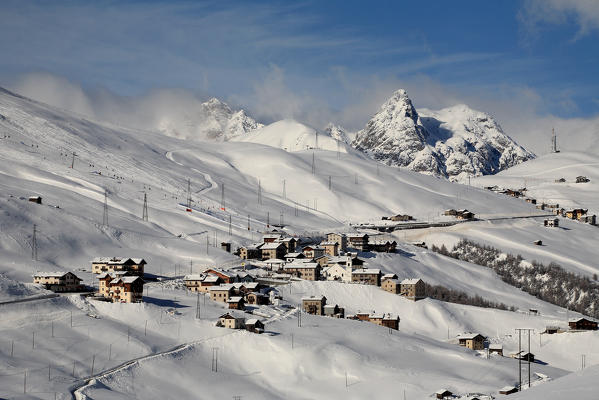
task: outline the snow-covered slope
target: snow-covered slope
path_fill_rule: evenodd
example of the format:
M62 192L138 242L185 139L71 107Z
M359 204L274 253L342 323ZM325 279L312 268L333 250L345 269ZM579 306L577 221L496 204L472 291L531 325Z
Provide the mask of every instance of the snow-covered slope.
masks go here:
M354 147L368 154L375 159L390 165L405 167L415 171L448 177L452 180L463 180L470 176L493 174L534 157L533 155L518 145L502 131L498 123L488 115L471 109L464 105L460 105L437 111L424 110L420 113L416 111L405 90L400 89L389 99L357 135L352 143Z

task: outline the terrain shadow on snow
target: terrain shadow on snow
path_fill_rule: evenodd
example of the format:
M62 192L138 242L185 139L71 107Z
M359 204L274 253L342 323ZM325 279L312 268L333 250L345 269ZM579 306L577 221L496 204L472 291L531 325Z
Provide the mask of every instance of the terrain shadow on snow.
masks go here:
M180 308L189 308L189 306L180 304L178 301L175 301L167 299L162 299L144 296L143 299L145 303L148 303L156 305L161 307Z

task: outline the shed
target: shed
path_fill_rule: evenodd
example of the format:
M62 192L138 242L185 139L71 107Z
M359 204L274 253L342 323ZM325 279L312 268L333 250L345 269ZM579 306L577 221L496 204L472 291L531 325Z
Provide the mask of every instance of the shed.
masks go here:
M515 393L518 391L516 387L512 386L505 386L499 390L499 394L509 395L510 394Z
M245 323L246 330L250 331L251 332L260 334L264 332L264 325L260 320L256 319L248 319Z
M445 398L453 396L453 393L450 391L446 389L441 389L435 392L436 399L437 398L438 399L445 399Z
M29 202L33 202L38 204L42 204L42 197L40 196L30 196L28 200Z

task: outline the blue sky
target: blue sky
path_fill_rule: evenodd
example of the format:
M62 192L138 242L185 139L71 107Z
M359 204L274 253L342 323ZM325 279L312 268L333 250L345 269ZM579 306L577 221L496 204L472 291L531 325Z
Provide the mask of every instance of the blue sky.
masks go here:
M202 97L214 95L246 108L267 121L290 116L318 125L333 119L356 130L386 97L401 86L407 88L417 107L442 107L461 102L505 118L515 113L542 118L549 116L563 119L596 117L599 104L599 4L593 0L451 1L424 2L410 1L313 1L299 2L277 1L233 2L223 1L4 1L0 18L0 84L16 89L29 74L43 73L65 79L92 95L106 92L119 96L140 96L159 88L182 88Z

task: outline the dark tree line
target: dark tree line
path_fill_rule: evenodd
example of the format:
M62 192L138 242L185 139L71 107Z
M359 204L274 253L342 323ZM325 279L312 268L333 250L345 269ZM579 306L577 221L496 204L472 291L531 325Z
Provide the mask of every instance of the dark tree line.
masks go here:
M524 259L519 255L507 254L493 247L479 244L463 238L451 251L444 246L438 247L433 245L431 249L436 252L453 258L491 268L498 274L503 281L524 291L540 299L565 308L569 308L578 312L599 319L599 284L591 279L567 271L557 263L552 262L546 265L536 261L529 263L523 263Z
M459 304L470 305L479 307L500 309L505 310L515 311L515 307L509 307L503 303L500 303L489 301L478 295L471 297L465 292L444 287L440 285L432 285L425 283L425 290L426 296L438 300Z

